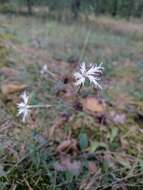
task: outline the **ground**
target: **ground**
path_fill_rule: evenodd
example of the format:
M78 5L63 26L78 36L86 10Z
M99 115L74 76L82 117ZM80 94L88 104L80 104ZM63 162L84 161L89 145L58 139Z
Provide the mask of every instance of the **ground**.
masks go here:
M77 22L64 22L60 23L46 18L8 15L0 15L0 128L0 179L1 189L22 190L22 189L35 190L43 190L47 189L54 190L59 190L63 189L72 190L79 189L83 190L110 189L142 189L143 183L143 87L143 25L137 20L132 21L118 20L103 17L93 18L87 18ZM102 61L105 67L102 79L102 90L93 89L92 87L84 87L77 95L77 90L73 83L73 74L78 68L80 62L100 64ZM25 88L30 94L31 100L31 104L50 104L51 108L34 110L26 124L22 123L21 118L17 117L17 109L16 105L20 100L20 94ZM44 64L47 64L49 72L44 75L39 74Z

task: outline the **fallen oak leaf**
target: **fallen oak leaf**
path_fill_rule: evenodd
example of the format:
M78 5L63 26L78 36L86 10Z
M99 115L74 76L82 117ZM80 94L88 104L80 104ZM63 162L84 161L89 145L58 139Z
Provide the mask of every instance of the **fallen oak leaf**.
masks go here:
M27 86L23 84L15 84L9 83L7 84L2 84L1 87L1 91L3 95L13 94L14 93L23 91Z
M95 97L89 97L82 99L81 102L82 105L84 110L87 111L94 113L103 114L105 111L106 106L104 102L102 101L97 100Z
M68 152L72 150L73 151L77 151L77 141L74 139L69 139L64 141L57 147L57 151L60 152L66 152L64 151Z

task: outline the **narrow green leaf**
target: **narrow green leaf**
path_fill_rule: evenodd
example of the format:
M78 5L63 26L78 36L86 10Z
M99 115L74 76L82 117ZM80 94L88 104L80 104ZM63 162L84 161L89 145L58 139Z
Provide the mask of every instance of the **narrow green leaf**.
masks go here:
M79 143L81 150L83 150L88 147L88 137L86 133L81 133L79 136Z
M110 138L110 142L112 143L116 137L118 133L118 128L115 128L115 127L111 129Z

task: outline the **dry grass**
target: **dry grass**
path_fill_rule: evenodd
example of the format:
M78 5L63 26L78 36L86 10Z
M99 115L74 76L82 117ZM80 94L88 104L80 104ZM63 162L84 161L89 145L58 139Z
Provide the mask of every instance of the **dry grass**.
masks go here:
M124 20L126 19L114 19L108 16L103 16L95 17L94 15L84 16L84 15L80 18L84 21L88 21L92 23L92 25L99 29L110 31L110 32L115 33L119 35L133 35L137 36L135 35L143 37L143 26L142 22L136 19Z

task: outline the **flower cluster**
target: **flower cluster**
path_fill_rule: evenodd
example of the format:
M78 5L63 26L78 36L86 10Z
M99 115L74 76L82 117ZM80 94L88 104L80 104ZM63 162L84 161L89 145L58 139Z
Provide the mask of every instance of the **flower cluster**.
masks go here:
M100 84L99 83L101 75L102 74L104 69L102 65L102 62L101 64L97 66L96 64L90 64L88 67L83 61L80 66L79 72L75 72L74 74L75 80L76 81L75 84L76 86L80 86L80 87L85 85L86 80L87 80L97 88L102 88ZM22 115L22 121L25 122L28 117L29 113L30 113L31 109L36 108L41 108L45 107L47 108L51 106L49 105L30 105L29 102L29 97L25 91L21 96L21 102L17 104L18 112L18 116L21 115ZM45 75L43 74L48 73L53 76L56 74L51 73L48 69L47 65L44 65L41 71L40 70L41 75Z

